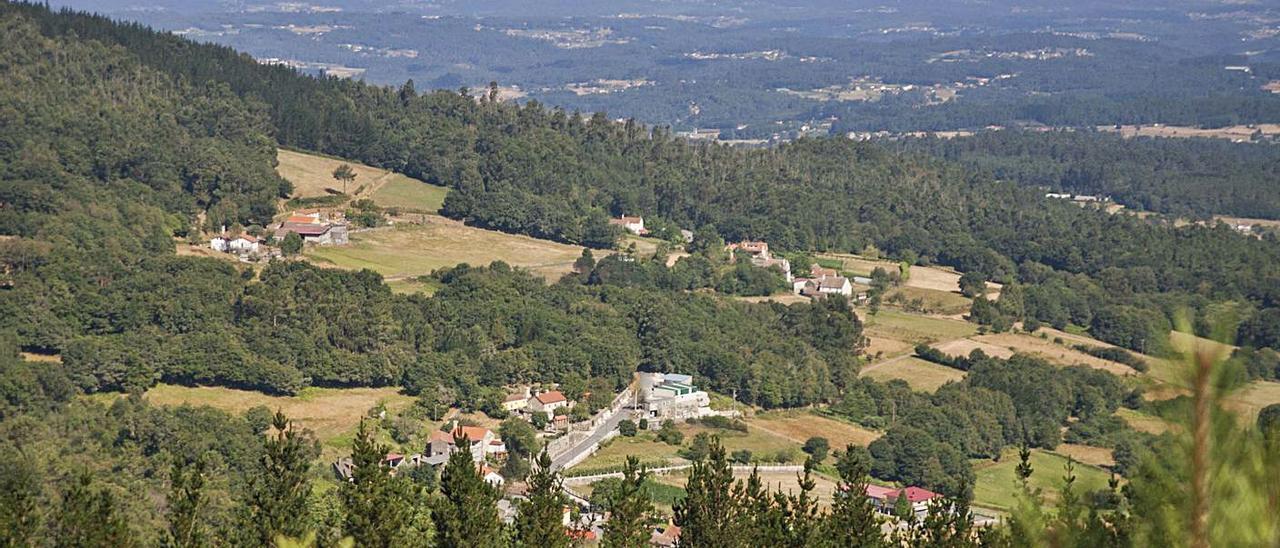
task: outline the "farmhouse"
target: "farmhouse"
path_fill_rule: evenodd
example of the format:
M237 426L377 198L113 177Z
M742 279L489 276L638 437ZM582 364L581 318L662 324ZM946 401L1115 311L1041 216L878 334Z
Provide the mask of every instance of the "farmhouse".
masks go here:
M559 391L549 391L530 397L527 401L527 408L532 412L536 413L541 412L549 415L553 415L556 409L570 407L570 403L564 395Z
M754 258L768 259L771 258L769 251L769 247L767 243L762 241L741 241L743 242L733 243L726 246L726 250L732 254L738 250L741 250L749 254Z
M444 462L452 452L458 449L454 438L466 438L470 444L469 450L475 462L482 462L489 456L501 455L506 453L505 443L492 431L486 428L473 426L462 426L458 425L451 432L439 431L432 431L429 443L427 461L432 464Z
M277 226L274 235L277 240L282 240L291 232L296 233L303 238L304 242L322 245L344 245L348 243L348 230L346 224L329 222L324 221L319 212L301 211L293 214Z
M660 419L650 421L651 427L656 427L661 420L670 419L674 420L703 417L712 414L709 397L705 391L698 390L693 384L691 376L682 374L640 373L639 378L641 389L639 393L643 399L643 409L648 419Z
M649 233L645 227L643 218L638 216L628 216L624 215L618 218L609 220L609 224L620 226L629 232L636 235L644 235Z
M839 294L847 297L852 296L853 290L853 286L847 278L839 276L830 276L817 279L811 279L806 282L800 290L800 294L810 297L834 294Z
M528 406L528 401L530 398L527 388L523 393L517 393L509 395L505 398L502 404L502 408L509 413L519 412L525 410Z
M762 268L767 268L776 267L781 270L787 282L790 283L794 281L789 261L785 259L766 258L762 259L757 256L752 259L752 264Z
M894 514L897 502L900 497L905 497L911 506L912 512L919 516L927 513L929 502L942 496L938 494L918 487L913 486L902 489L889 488L875 485L867 485L866 494L878 512L885 514Z

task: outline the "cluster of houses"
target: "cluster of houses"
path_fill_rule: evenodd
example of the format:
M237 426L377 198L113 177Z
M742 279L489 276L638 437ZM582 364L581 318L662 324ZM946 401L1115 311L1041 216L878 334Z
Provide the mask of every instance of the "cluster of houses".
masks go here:
M1111 201L1111 197L1091 195L1073 195L1069 193L1046 193L1044 197L1051 199L1059 199L1070 200L1079 203L1103 203Z
M676 421L694 418L699 418L715 414L710 407L710 400L707 393L696 388L690 375L671 373L638 373L639 389L636 397L644 399L637 406L640 413L648 419L650 428L658 428L661 422L668 419Z
M320 245L343 245L348 243L348 229L346 223L339 220L330 220L319 210L302 210L293 212L287 219L268 228L274 240L279 243L290 233L297 233L305 243ZM232 235L224 225L218 235L209 240L209 248L219 252L234 254L245 260L262 258L279 255L278 248L268 247L265 238L245 233Z
M563 413L557 414L558 409L570 409L574 406L575 402L569 399L559 390L549 390L538 393L534 393L526 387L523 392L508 395L502 404L502 408L509 413L529 419L535 414L542 413L548 418L547 429L551 431L559 431L566 430L569 425L569 417Z
M853 297L853 283L847 278L841 275L834 269L825 268L814 264L810 269L810 278L795 278L792 283L793 291L798 294L813 297L837 294L847 297Z
M763 268L771 268L776 267L780 269L788 283L792 283L794 279L789 261L784 258L775 258L770 254L768 243L761 241L743 241L727 245L726 249L730 254L730 261L735 261L739 250L750 256L750 261L752 265Z
M455 421L448 431L440 430L432 432L425 452L420 454L404 455L396 453L388 453L382 462L390 468L393 475L403 470L424 466L438 467L444 465L453 453L462 450L468 451L486 482L500 488L505 480L497 471L489 466L490 460L505 458L507 451L505 444L497 434L491 430L483 427L459 425ZM333 463L336 476L345 481L351 481L354 469L354 463L350 457L344 457ZM465 443L467 447L459 447L459 442Z

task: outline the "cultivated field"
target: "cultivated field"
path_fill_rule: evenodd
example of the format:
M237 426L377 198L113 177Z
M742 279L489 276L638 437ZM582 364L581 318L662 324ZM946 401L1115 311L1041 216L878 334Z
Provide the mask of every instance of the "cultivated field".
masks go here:
M1057 446L1052 452L1062 456L1070 457L1079 462L1094 466L1103 467L1109 467L1114 465L1115 463L1111 449L1086 445L1062 443Z
M1019 462L1017 451L1013 449L1006 451L998 463L987 459L973 461L976 482L974 488L974 505L1008 511L1016 505L1019 491L1015 469ZM1056 503L1063 483L1067 458L1037 449L1033 451L1030 459L1033 471L1028 483L1032 489L1042 489L1046 506ZM1078 462L1074 466L1075 482L1073 488L1078 495L1107 487L1109 474L1101 468Z
M1122 419L1134 429L1138 431L1158 435L1163 433L1169 430L1169 424L1159 417L1138 411L1125 408L1121 408L1116 411L1116 416Z
M582 248L528 237L469 227L459 222L436 216L424 216L425 223L420 225L401 223L390 228L352 233L349 246L317 246L307 248L305 255L316 263L350 269L369 268L392 280L429 274L433 270L462 263L485 265L495 261L503 261L513 266L526 268L553 281L572 269L572 264L581 254Z
M881 436L881 433L846 422L803 411L777 411L758 414L748 421L749 427L761 429L778 436L787 438L801 445L811 437L827 437L832 450L842 450L847 445L866 446Z
M796 472L761 471L759 476L766 489L786 493L798 493L800 489ZM812 493L817 499L821 508L829 508L839 483L834 480L815 473L812 478L816 484ZM670 474L655 476L655 480L661 483L683 488L687 484L688 476L687 471L681 471ZM741 470L735 469L733 474L735 479L745 481L750 475L750 470Z
M859 374L882 382L897 379L905 380L914 390L932 392L948 382L959 381L966 375L963 371L929 362L912 356L901 356L862 367Z
M950 356L967 356L975 350L981 350L989 356L1005 359L1013 355L1015 351L1003 346L991 343L967 338L950 341L944 343L931 345L934 348Z
M387 208L396 208L406 212L423 213L437 213L442 206L448 192L448 188L428 184L421 181L404 176L397 176L389 180L374 192L371 197L378 205Z
M1039 336L1019 333L1000 333L974 336L973 340L993 346L1008 349L1007 351L1036 355L1060 366L1082 365L1108 371L1119 376L1134 375L1136 371L1122 364L1098 358L1076 350L1067 345L1054 343L1052 337L1040 338ZM1097 341L1088 342L1083 344L1096 345Z

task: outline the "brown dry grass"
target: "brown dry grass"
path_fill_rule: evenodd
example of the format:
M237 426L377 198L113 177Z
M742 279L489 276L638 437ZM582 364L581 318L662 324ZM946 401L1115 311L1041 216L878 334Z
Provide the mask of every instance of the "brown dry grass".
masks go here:
M1063 443L1057 446L1052 452L1063 456L1068 456L1079 462L1095 466L1104 467L1109 467L1115 464L1111 449L1084 445Z
M350 246L317 246L306 249L306 256L316 262L349 269L369 268L391 279L424 275L442 267L466 263L473 265L486 265L494 261L503 261L511 265L528 269L553 281L572 270L572 264L581 254L582 248L528 237L469 227L460 222L426 214L422 225L397 224L394 228L352 234Z
M865 352L866 356L886 358L898 356L913 351L914 345L899 340L881 336L869 336L869 344Z
M882 382L894 379L900 379L905 381L915 390L933 392L946 383L963 379L965 374L961 371L929 362L910 356L903 356L865 366L859 374Z
M1134 429L1138 431L1158 435L1163 433L1169 430L1169 424L1159 417L1126 408L1117 409L1116 415L1126 422Z
M826 437L830 443L831 448L841 450L847 445L866 446L880 437L882 433L849 423L818 415L811 412L795 411L761 413L748 420L749 427L759 428L802 444L812 437Z
M1234 140L1249 140L1253 133L1259 130L1265 135L1275 135L1280 134L1280 124L1259 124L1252 128L1244 125L1229 126L1221 128L1205 129L1183 126L1159 125L1145 125L1141 126L1125 125L1117 129L1113 125L1096 127L1100 131L1115 132L1127 138L1138 136L1148 137L1199 138L1214 138Z
M1132 368L1118 363L1105 360L1080 352L1069 347L1052 342L1052 337L1045 339L1033 335L1009 333L977 335L972 338L980 342L1011 349L1018 352L1037 355L1055 364L1063 366L1082 365L1104 370L1120 376L1137 374Z
M1272 404L1280 404L1280 382L1256 381L1248 385L1236 393L1231 395L1226 403L1226 407L1241 416L1241 418L1251 424L1255 421L1262 408Z
M799 303L806 303L812 300L808 297L792 293L783 293L781 294L766 296L736 297L735 298L744 302L759 303L773 301L781 304L788 305Z
M960 274L953 270L941 267L921 266L911 266L908 280L904 285L908 287L933 290L950 293L959 291L959 284ZM872 259L850 254L820 254L819 258L839 260L843 262L844 266L843 270L861 275L869 275L876 267L880 267L891 273L899 270L898 263L884 260ZM1000 284L988 283L989 297L994 298L999 294Z
M989 356L1005 359L1011 356L1015 353L1006 347L986 342L978 341L970 339L960 339L939 344L931 345L936 349L950 356L968 356L973 350L980 349Z
M26 361L33 362L56 363L61 363L60 355L37 354L25 352L18 352L21 358Z
M356 173L356 178L348 186L348 192L352 193L363 184L365 188L359 196L370 196L383 184L391 180L406 177L381 169L368 166L355 162L282 149L278 149L277 157L278 163L277 172L295 186L290 198L320 197L330 195L325 189L341 190L343 185L332 176L333 171L343 163L350 165Z
M274 410L279 409L298 424L313 431L322 443L331 444L354 431L362 417L380 402L385 404L389 413L408 407L414 398L402 394L395 388L352 388L344 389L306 388L299 396L272 396L261 393L220 387L188 387L160 384L148 390L144 397L152 404L166 406L190 405L213 407L237 415L252 407L262 405Z

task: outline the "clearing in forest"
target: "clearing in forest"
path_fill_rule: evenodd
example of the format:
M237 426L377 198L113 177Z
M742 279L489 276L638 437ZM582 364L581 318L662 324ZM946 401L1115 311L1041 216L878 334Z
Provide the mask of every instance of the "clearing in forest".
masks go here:
M864 366L859 374L883 382L895 379L905 380L913 390L933 392L948 382L959 381L963 379L965 375L963 371L926 361L913 356L902 356Z
M372 193L372 198L376 204L385 208L395 208L404 212L436 214L442 206L449 189L425 183L421 181L404 176L399 176L388 181Z
M866 334L874 340L879 337L900 341L911 345L953 340L970 336L977 332L976 324L954 319L919 315L888 309L881 309L877 314L872 315L860 310L860 318L865 322Z
M343 163L351 165L357 177L348 185L347 192L353 198L368 197L378 188L392 180L404 179L413 180L405 176L351 161L278 148L277 155L278 164L276 170L284 178L292 183L295 188L289 198L312 198L340 194L342 190L342 183L333 178L333 171ZM363 186L365 188L357 195L356 190Z
M552 281L571 271L573 262L582 254L582 247L476 228L442 217L425 215L422 224L400 223L392 227L352 233L348 246L316 246L307 248L305 255L318 264L350 269L369 268L392 280L422 276L440 268L466 263L476 266L487 265L495 261L503 261L510 265L525 268Z
M272 396L257 392L219 387L189 387L161 384L150 388L143 397L153 405L170 406L188 405L213 407L237 415L255 406L265 406L274 411L278 409L299 425L314 432L318 440L328 448L346 445L362 417L381 402L390 414L410 406L414 398L400 393L397 388L305 388L298 396Z
M1248 424L1253 424L1262 408L1272 404L1280 404L1280 382L1264 381L1256 381L1246 385L1230 396L1226 403L1226 407L1237 413Z
M976 478L973 505L1008 511L1017 504L1018 485L1015 469L1019 463L1017 449L1009 449L1003 453L999 462L983 459L972 461ZM1046 506L1051 506L1057 502L1063 483L1068 458L1037 449L1032 451L1030 462L1034 471L1029 479L1029 486L1033 489L1042 489ZM1080 495L1108 487L1109 473L1101 468L1076 461L1074 465L1075 482L1072 490Z
M908 281L903 286L911 288L929 289L938 291L958 294L960 273L946 268L916 265L910 268ZM899 271L899 264L891 261L875 259L849 254L818 254L819 259L840 261L843 265L842 270L852 275L867 276L878 266L890 273ZM1001 286L995 283L988 283L988 296L993 299L997 297Z

